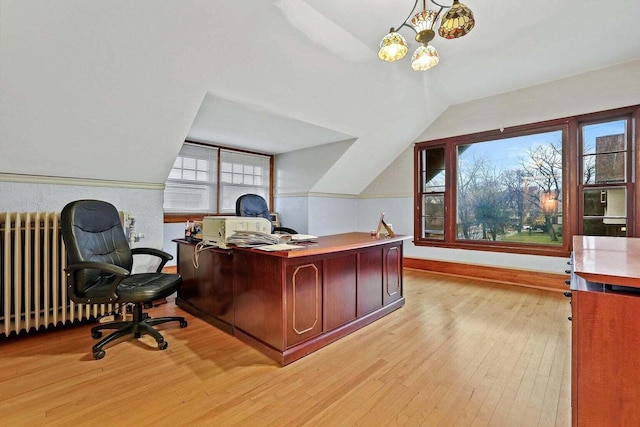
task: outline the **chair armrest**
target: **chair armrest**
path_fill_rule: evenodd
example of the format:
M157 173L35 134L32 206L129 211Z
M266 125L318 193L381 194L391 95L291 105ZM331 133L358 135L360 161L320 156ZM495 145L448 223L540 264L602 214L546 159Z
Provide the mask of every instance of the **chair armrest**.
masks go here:
M298 234L297 231L287 227L274 227L274 228L273 232L276 233L276 232L280 232L288 234Z
M68 272L73 272L84 269L93 269L123 277L129 275L130 273L129 271L119 266L107 263L86 261L69 265L64 270Z
M161 259L161 261L156 271L156 272L160 273L163 268L168 261L173 259L172 255L162 250L151 248L139 247L141 248L132 248L131 251L132 255L149 255L157 257Z
M81 270L88 269L98 270L102 272L114 275L115 279L109 288L107 297L114 302L118 297L116 290L121 281L131 273L129 271L119 266L107 263L99 262L87 261L68 265L65 269L67 276L74 278L74 273ZM76 301L80 303L85 301ZM70 298L73 299L70 294Z

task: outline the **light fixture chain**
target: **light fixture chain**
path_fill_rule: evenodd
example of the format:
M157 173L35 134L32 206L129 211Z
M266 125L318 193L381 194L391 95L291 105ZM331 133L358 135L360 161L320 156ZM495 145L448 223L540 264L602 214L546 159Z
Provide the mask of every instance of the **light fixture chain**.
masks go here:
M397 31L401 28L406 26L406 27L410 28L415 32L416 32L414 28L406 23L412 17L417 6L419 0L415 0L415 1L414 5L406 19L403 22L400 26L396 27L396 31Z

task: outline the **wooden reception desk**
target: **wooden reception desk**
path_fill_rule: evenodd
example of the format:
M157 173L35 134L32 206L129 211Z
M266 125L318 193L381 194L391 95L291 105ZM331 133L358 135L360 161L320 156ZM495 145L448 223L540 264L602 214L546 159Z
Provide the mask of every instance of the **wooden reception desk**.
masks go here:
M198 269L192 264L196 245L182 240L175 240L178 245L178 271L183 277L183 284L178 293L177 304L187 311L232 334L283 365L290 363L380 318L404 305L402 282L402 268L403 260L402 243L407 236L376 238L367 233L356 232L320 237L317 242L296 250L272 252L243 248L228 250L209 248L198 253Z

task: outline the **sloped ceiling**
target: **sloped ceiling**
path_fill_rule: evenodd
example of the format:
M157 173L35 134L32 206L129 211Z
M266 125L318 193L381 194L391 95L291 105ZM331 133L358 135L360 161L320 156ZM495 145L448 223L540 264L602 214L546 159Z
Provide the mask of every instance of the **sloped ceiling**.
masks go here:
M151 183L163 183L184 139L190 137L261 151L279 153L337 141L344 137L355 141L311 189L323 193L359 194L388 164L423 132L448 106L573 75L640 58L640 2L633 0L579 0L522 2L467 0L476 17L476 28L466 37L451 41L436 38L432 43L440 53L441 63L425 74L411 71L408 58L390 65L377 59L376 52L380 37L407 17L412 1L294 0L182 0L94 1L60 0L0 0L0 173L71 177ZM411 31L403 30L405 37L411 41Z

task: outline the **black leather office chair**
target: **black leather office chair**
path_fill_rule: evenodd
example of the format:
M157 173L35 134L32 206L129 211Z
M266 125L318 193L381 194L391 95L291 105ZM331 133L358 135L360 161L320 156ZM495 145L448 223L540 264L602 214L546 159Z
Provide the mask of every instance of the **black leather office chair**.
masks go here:
M271 222L271 218L267 203L265 199L262 196L254 194L246 194L239 197L236 201L236 216L251 217L261 217L265 218ZM285 227L276 227L272 225L272 233L279 233L298 234L295 230Z
M101 324L91 329L92 338L101 338L103 329L117 329L93 346L93 357L98 360L105 356L104 346L119 338L132 334L137 338L144 334L149 334L156 340L158 349L163 350L169 346L161 334L153 328L153 325L176 320L183 328L187 326L187 321L182 317L171 317L151 318L142 312L143 306L150 307L152 301L169 296L179 288L182 280L181 275L161 273L162 267L173 257L164 251L150 248L130 248L117 210L111 203L95 200L81 200L68 203L61 212L61 229L68 257L68 266L66 270L68 295L73 302L84 304L108 304L129 303L133 304L133 321L119 321ZM160 258L160 264L155 272L132 274L133 256L140 254L150 255Z

